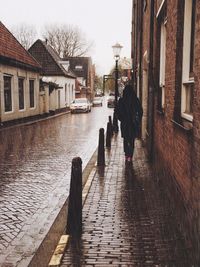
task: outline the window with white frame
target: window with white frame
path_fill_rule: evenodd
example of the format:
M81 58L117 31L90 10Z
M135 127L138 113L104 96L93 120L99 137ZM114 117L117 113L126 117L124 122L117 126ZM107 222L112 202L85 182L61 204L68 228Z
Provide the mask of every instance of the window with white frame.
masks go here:
M160 96L160 108L163 109L164 109L165 101L165 78L166 60L166 18L163 20L162 21L160 27L160 63L159 78Z
M67 84L65 84L65 103L67 100Z
M185 0L184 17L184 26L183 45L182 78L181 104L181 116L186 119L190 121L194 120L193 119L193 98L194 80L193 71L194 49L194 42L195 20L195 0Z
M71 86L69 82L68 87L68 100L69 104L71 100L71 88L70 90Z
M12 110L12 87L11 83L12 81L12 77L10 76L5 76L3 77L4 81L4 106L5 112L13 111Z
M76 65L75 68L77 70L82 70L83 68L84 67L80 65Z

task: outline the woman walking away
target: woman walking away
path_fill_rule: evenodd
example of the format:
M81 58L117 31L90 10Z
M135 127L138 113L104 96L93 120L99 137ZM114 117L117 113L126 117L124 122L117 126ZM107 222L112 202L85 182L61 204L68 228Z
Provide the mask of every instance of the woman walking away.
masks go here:
M136 137L138 137L140 125L143 113L142 107L140 102L138 98L131 85L126 85L123 92L123 97L119 99L117 106L117 115L118 119L121 123L121 135L123 139L125 156L125 160L129 162L133 161L132 160L134 149L134 142Z

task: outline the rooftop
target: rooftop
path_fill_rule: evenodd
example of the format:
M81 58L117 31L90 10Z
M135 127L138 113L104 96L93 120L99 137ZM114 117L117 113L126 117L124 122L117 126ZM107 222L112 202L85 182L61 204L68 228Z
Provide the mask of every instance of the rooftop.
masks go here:
M7 63L14 64L20 66L24 66L36 69L40 69L41 67L40 65L29 53L18 41L13 35L5 26L1 21L0 24L0 56L1 60L6 62Z

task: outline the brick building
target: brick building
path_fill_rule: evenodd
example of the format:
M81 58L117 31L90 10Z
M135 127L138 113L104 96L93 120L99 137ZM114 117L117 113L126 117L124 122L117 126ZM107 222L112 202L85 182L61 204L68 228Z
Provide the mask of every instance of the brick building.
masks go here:
M177 220L177 224L185 235L185 239L195 264L199 267L200 227L200 141L200 41L200 0L133 0L132 39L133 81L138 95L142 101L144 111L144 115L142 125L142 139L147 148L149 157L154 163L156 177L161 186L166 187L167 198L172 210Z
M86 97L91 100L93 99L94 95L94 88L95 70L95 66L96 65L92 64L92 60L91 57L67 57L69 58L64 58L64 60L69 62L70 69L74 72L77 77L77 82L76 93L76 97Z

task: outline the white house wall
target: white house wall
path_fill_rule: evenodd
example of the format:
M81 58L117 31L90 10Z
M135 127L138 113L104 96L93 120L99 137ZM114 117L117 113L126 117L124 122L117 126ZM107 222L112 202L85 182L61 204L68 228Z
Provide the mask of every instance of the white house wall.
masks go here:
M39 73L31 72L32 71L27 71L14 67L4 65L0 64L0 118L1 122L17 119L26 117L31 116L37 115L40 113L39 106ZM4 105L4 81L3 79L4 75L8 75L12 77L11 80L11 84L12 104L12 111L5 112ZM24 108L23 110L19 110L19 105L18 82L18 78L23 78L24 80ZM32 108L30 108L29 87L29 79L33 79L34 81L34 102L35 106Z
M44 90L39 93L40 97L40 114L49 113L50 100L49 97L49 87L47 84L45 87L44 85Z
M54 111L56 110L58 105L57 103L58 101L57 102L58 97L57 94L57 90L53 90L50 95L49 98L49 111Z
M50 102L50 110L55 110L53 109L51 109L52 108L54 107L54 103L56 107L55 109L57 109L62 108L60 109L67 107L65 106L69 106L71 102L75 99L75 79L62 76L50 76L46 78L48 79L55 83L59 85L59 87L63 87L58 89L57 89L55 94L52 93L50 96ZM67 93L65 98L65 96L65 85L67 85ZM58 98L59 92L60 90L60 108ZM54 102L53 97L55 97L55 103Z

